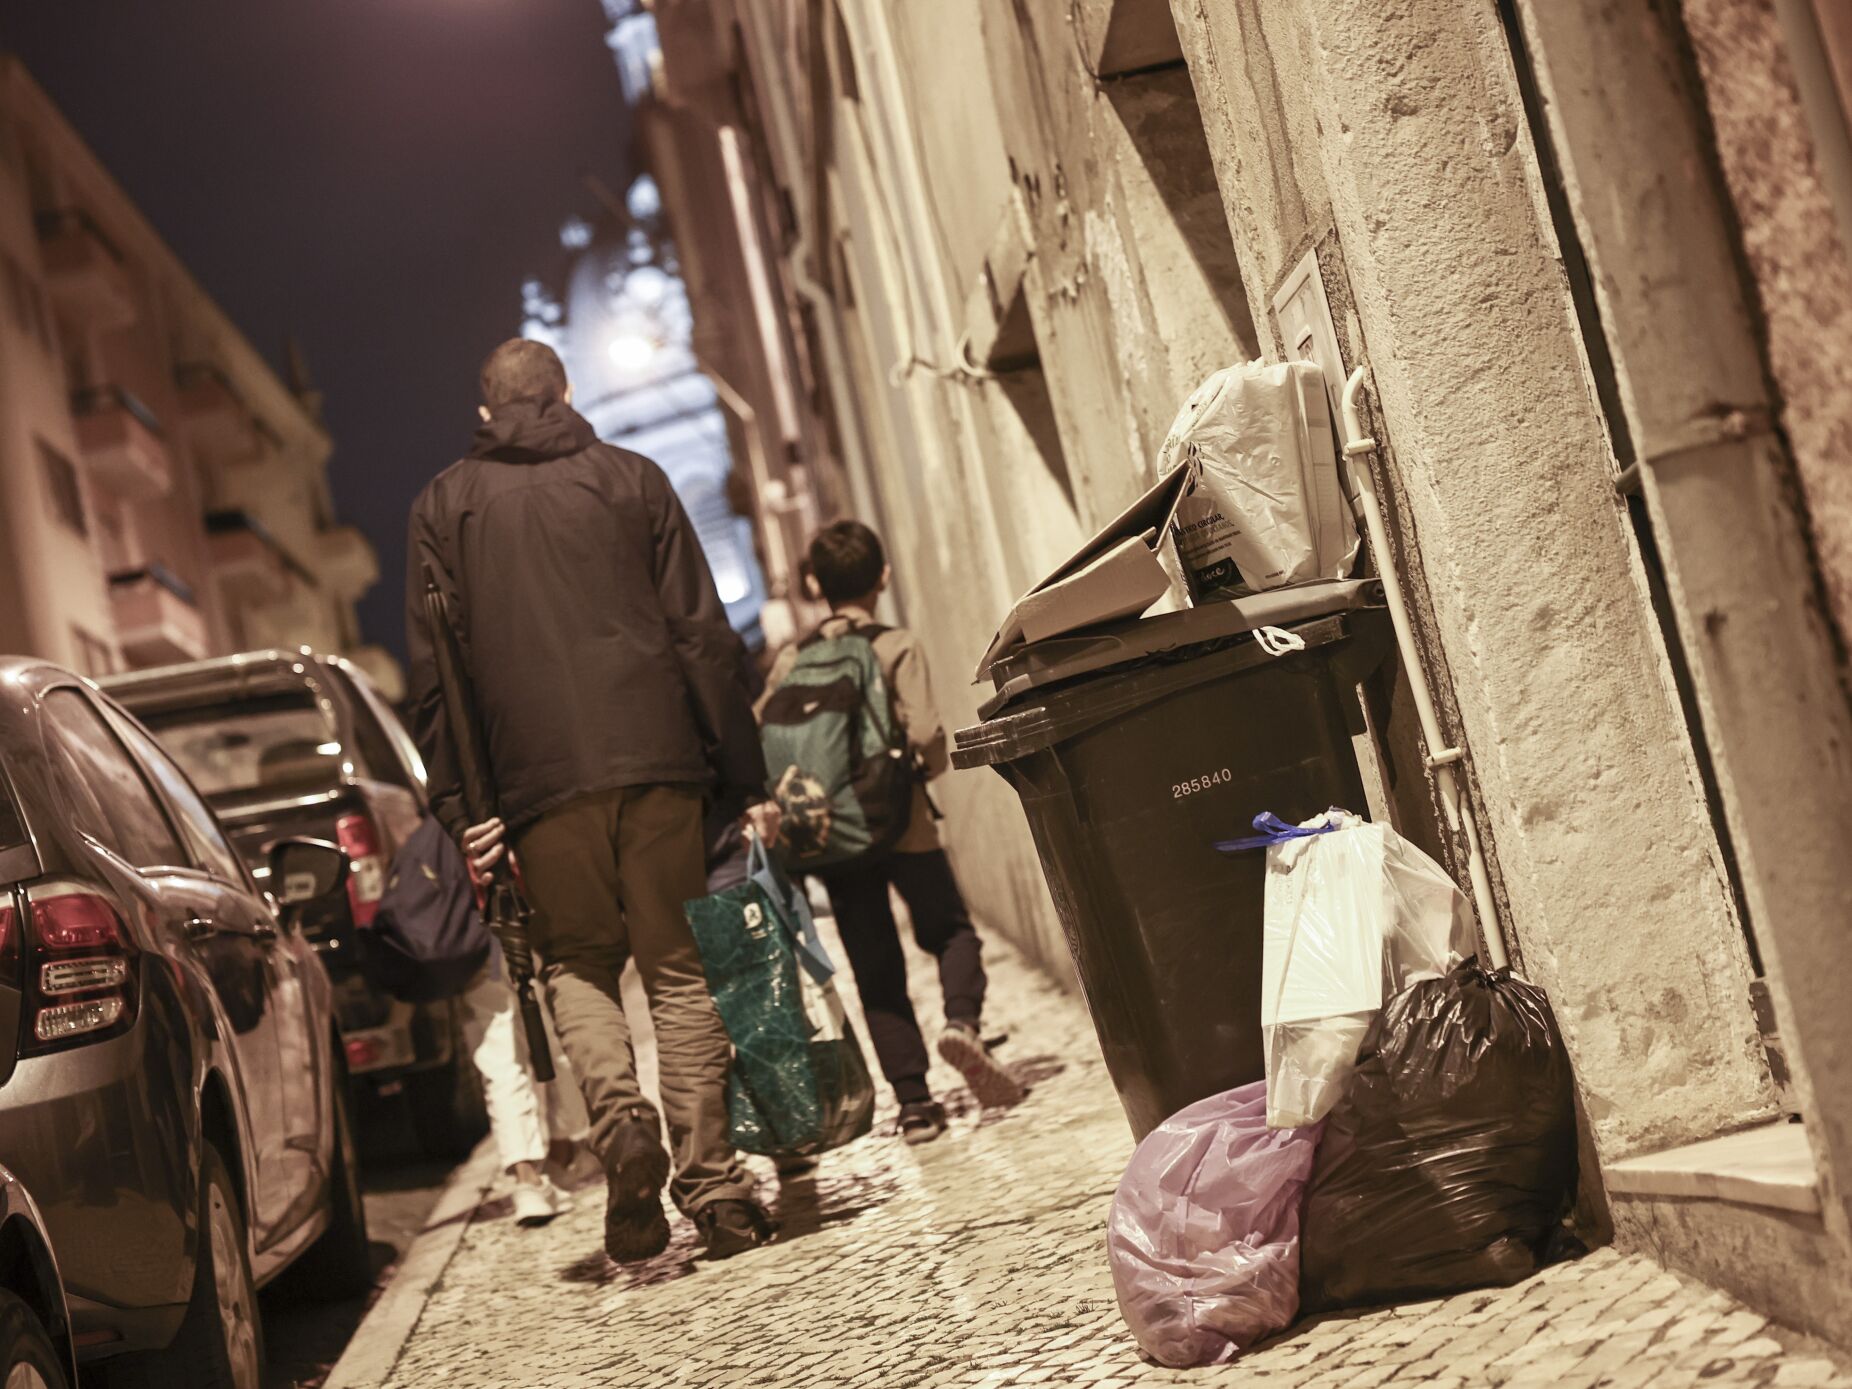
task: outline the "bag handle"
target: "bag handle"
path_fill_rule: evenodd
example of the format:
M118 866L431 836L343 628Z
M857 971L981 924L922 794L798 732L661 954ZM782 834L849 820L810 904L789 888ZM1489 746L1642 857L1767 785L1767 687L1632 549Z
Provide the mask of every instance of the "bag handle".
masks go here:
M761 837L749 828L746 836L749 841L747 879L758 881L777 896L781 920L791 937L800 966L820 985L827 984L837 970L818 932L805 894L784 872L782 868L769 853Z

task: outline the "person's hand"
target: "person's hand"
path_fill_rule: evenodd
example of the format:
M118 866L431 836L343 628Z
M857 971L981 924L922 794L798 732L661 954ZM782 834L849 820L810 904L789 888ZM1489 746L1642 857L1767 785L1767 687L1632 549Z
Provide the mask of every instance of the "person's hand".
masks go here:
M480 877L502 860L507 851L504 841L506 832L504 823L499 817L464 829L462 837L462 847L473 876Z
M748 807L743 818L748 831L755 834L767 845L775 843L780 832L782 821L782 809L776 800L767 800Z

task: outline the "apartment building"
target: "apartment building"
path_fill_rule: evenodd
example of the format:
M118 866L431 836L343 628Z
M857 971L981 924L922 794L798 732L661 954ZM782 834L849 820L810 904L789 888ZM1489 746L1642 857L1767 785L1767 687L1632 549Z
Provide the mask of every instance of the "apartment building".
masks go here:
M40 654L90 673L173 662L255 647L304 645L355 656L392 690L399 676L390 656L361 642L353 605L378 576L371 543L335 517L326 474L331 444L299 360L284 381L215 305L17 59L0 54L0 650Z
M1498 919L1480 922L1552 996L1581 1086L1590 1227L1721 1283L1782 1318L1852 1343L1852 1019L1843 984L1852 900L1852 711L1845 654L1852 631L1852 259L1852 8L1818 0L936 0L654 0L657 169L671 221L688 251L697 336L728 323L792 407L788 437L826 515L849 505L886 528L905 619L927 644L949 721L972 722L984 691L962 684L1013 598L1154 481L1159 445L1184 398L1211 369L1254 357L1316 360L1335 389L1360 366L1392 541L1440 712L1444 747L1421 738L1401 679L1368 692L1394 820L1457 869L1463 846L1435 807L1431 758L1460 758L1489 859ZM944 790L949 841L976 912L1062 976L1067 952L1016 800L997 778L971 773Z

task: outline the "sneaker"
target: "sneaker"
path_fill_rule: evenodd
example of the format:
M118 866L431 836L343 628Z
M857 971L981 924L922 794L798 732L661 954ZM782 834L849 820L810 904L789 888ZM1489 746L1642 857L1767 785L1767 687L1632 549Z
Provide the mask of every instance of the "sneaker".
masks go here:
M708 1260L723 1260L770 1242L776 1230L766 1212L754 1202L741 1199L722 1199L711 1202L694 1213L692 1217L704 1242Z
M933 1101L907 1102L901 1106L898 1122L898 1132L907 1144L915 1146L933 1142L947 1130L947 1120L943 1105Z
M975 1024L964 1022L950 1022L938 1040L938 1050L942 1058L959 1071L982 1107L989 1108L1008 1108L1020 1103L1026 1096L1025 1088L992 1057Z
M660 1194L669 1174L669 1157L661 1143L655 1114L645 1109L632 1110L621 1122L604 1158L608 1191L605 1224L605 1251L617 1262L637 1262L651 1258L665 1250L671 1237Z
M545 1225L569 1209L568 1197L546 1176L541 1174L535 1182L516 1181L512 1194L513 1211L516 1224L523 1227L535 1227Z

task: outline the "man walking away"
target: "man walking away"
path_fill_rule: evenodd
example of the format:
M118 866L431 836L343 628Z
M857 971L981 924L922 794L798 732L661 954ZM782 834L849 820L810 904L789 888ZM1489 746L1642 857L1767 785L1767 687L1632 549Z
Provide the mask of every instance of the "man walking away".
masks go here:
M944 1107L933 1100L927 1081L928 1053L909 995L905 959L890 899L890 889L898 891L908 908L916 941L937 960L946 1024L938 1039L938 1052L963 1075L981 1106L1012 1106L1025 1098L1022 1086L992 1058L980 1035L980 1016L987 985L978 936L939 836L924 783L950 768L944 726L933 702L924 648L910 630L878 626L872 614L891 577L879 536L860 521L843 520L824 528L812 539L807 556L811 580L832 611L814 633L818 639L859 632L868 638L919 777L905 829L891 851L820 870L853 972L875 1052L900 1105L899 1132L909 1145L935 1141L947 1129ZM775 692L796 664L805 642L783 652L767 684Z
M637 962L660 1050L661 1099L674 1156L673 1202L694 1221L712 1258L723 1258L768 1240L771 1227L728 1140L725 1088L730 1052L681 904L704 893L703 795L737 798L761 832L776 833L752 713L736 677L736 641L692 529L663 472L646 458L602 443L570 405L570 389L558 357L544 345L517 339L498 346L482 368L482 423L468 456L436 477L415 501L410 522L408 624L415 730L431 774L434 810L482 866L513 846L536 914L531 929L561 1044L582 1085L608 1182L606 1249L617 1260L649 1259L670 1240L659 1193L670 1172L657 1113L640 1091L618 981L627 959ZM427 570L445 591L458 621L504 821L468 827L421 601Z

